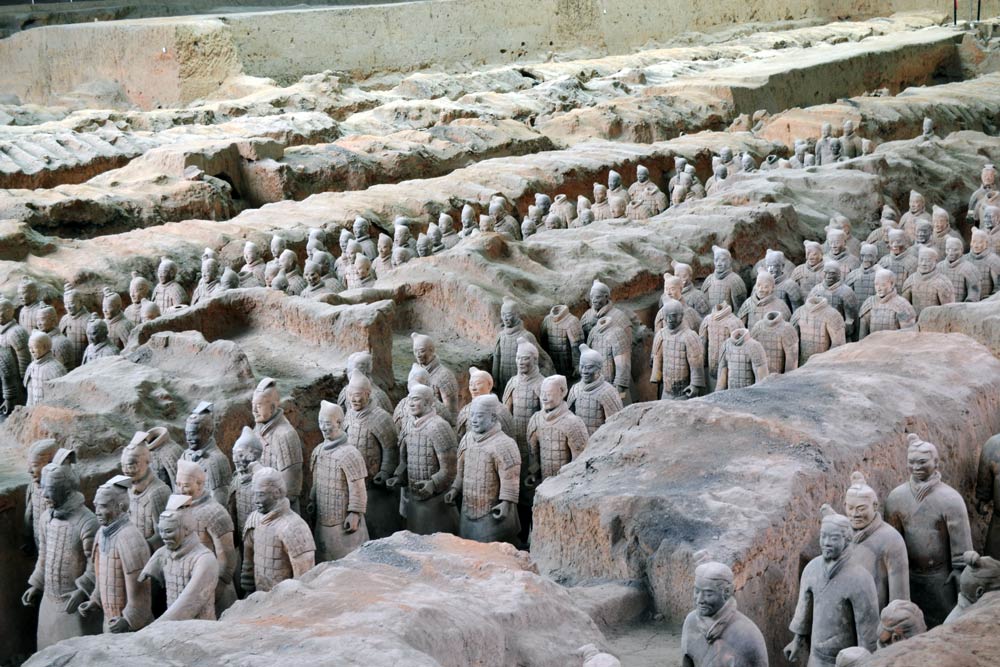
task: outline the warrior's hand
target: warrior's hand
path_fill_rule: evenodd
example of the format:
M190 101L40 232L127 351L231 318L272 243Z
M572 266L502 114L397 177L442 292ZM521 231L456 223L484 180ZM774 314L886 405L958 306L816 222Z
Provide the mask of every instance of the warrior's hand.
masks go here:
M509 501L501 501L500 503L492 508L492 515L495 520L502 521L508 517L511 511L511 507L512 503Z
M91 611L96 611L101 609L101 605L97 602L92 600L88 600L80 605L77 611L80 615L84 617L88 616Z
M132 629L128 621L123 617L115 617L110 620L109 627L110 632L114 634L131 632Z
M452 488L445 494L444 498L444 502L450 505L454 505L457 499L459 492L456 488Z
M798 659L800 654L804 647L805 639L802 635L796 635L795 639L786 646L783 651L786 658L789 662L796 662Z
M343 529L348 533L352 533L357 531L360 525L361 515L356 512L348 512L343 525Z
M40 589L30 586L22 596L21 600L23 606L33 606L38 602L42 595L42 591Z
M64 609L66 613L71 614L76 613L78 609L89 597L87 593L81 590L76 590L71 595Z
M387 472L379 471L374 476L372 480L373 484L380 486L385 486L388 476Z

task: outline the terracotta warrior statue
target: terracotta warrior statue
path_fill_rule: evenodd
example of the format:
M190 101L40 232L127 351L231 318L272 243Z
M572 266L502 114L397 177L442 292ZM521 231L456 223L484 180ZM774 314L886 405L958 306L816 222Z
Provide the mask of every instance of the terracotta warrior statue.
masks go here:
M391 264L392 268L397 268L410 261L414 257L410 253L409 249L404 246L393 246L392 253Z
M972 225L978 222L978 217L977 212L980 205L987 195L996 190L996 178L997 174L996 169L993 164L985 164L981 172L981 187L974 191L970 198L968 207L967 218Z
M849 251L847 245L847 235L840 227L827 227L827 238L824 248L825 253L824 258L825 262L833 261L838 263L846 274L860 266L860 259Z
M196 527L196 519L190 508L191 498L185 495L171 495L167 507L159 518L158 529L165 545L154 553L140 575L139 580L157 579L166 591L167 610L153 623L175 620L216 620L216 589L219 582L219 563L212 551L200 541Z
M36 314L39 309L46 305L39 295L39 288L37 283L33 280L27 277L23 277L19 282L17 291L18 297L21 306L18 316L18 321L21 327L25 329L29 334L36 328Z
M186 291L176 280L178 269L176 264L168 258L163 257L157 270L157 277L158 283L152 291L152 301L156 303L161 313L166 312L175 307L186 305L190 302Z
M877 593L871 575L852 558L851 525L847 518L834 512L828 505L824 505L820 536L821 555L811 560L806 566L801 576L798 600L794 617L789 627L796 637L784 648L784 656L791 662L796 662L803 651L809 646L808 667L834 667L837 656L842 649L858 645L872 652L876 646L879 615Z
M219 615L236 601L236 594L233 579L237 562L234 538L234 527L228 511L209 494L205 487L206 476L204 470L195 463L183 459L178 462L177 483L176 491L191 498L189 510L194 518L194 529L197 537L214 555L218 563L217 574L218 582L215 588L215 614ZM166 545L167 538L161 531L160 536Z
M916 328L916 314L911 304L896 292L896 278L892 271L880 269L876 272L875 283L875 294L867 299L859 311L859 340L876 331L889 330L907 330Z
M662 329L665 323L665 312L662 308L668 300L675 300L683 304L684 316L684 321L692 331L696 332L700 330L702 318L699 313L685 302L683 294L683 281L679 278L668 273L664 273L664 290L660 300L660 307L654 319L654 333ZM747 302L743 302L745 307Z
M862 473L854 472L851 476L851 484L845 493L845 509L853 531L854 559L872 574L878 595L879 609L884 609L892 600L909 600L909 572L906 545L901 535L888 523L884 521L880 512L877 494L866 482Z
M239 273L240 283L242 287L263 287L265 284L264 279L265 265L260 247L255 243L251 241L247 241L244 246L243 252L244 264L240 269Z
M150 322L160 317L161 313L159 307L155 302L147 300L142 303L140 309L140 323Z
M580 349L580 381L571 388L567 401L569 408L585 422L590 436L612 416L624 408L621 398L616 388L603 378L603 359L601 355L582 343Z
M497 415L499 401L493 393L473 398L469 419L469 430L458 448L456 477L452 487L445 495L444 502L454 504L462 496L459 532L461 537L482 542L517 542L520 526L517 508L519 497L521 459L517 444L502 432Z
M51 306L43 304L36 312L36 330L48 334L51 344L52 355L66 368L67 372L77 367L77 361L73 344L58 330L58 319L55 309Z
M524 337L518 340L516 361L518 373L508 383L502 398L502 403L510 412L513 418L514 438L519 454L519 460L525 462L529 461L529 446L527 433L528 425L532 416L541 409L541 386L544 379L538 368L538 349ZM527 464L521 470L522 484L527 475ZM499 424L498 410L493 410L495 419Z
M322 400L319 412L319 427L324 439L313 451L311 459L312 480L308 513L315 518L314 537L317 563L342 558L368 540L369 536L365 515L367 508L367 494L365 480L368 473L365 458L357 448L349 443L343 428L344 413L339 405Z
M259 467L253 475L253 493L256 510L247 518L243 536L244 552L240 582L242 590L249 593L256 591L268 592L284 580L299 578L315 565L316 546L309 526L291 507L287 497L284 476L273 468Z
M541 366L552 367L552 363L531 332L527 331L520 314L520 309L517 303L511 299L504 298L500 313L501 329L497 336L493 354L493 376L498 394L503 395L507 383L517 372L516 356L519 339L524 338L537 348ZM542 363L543 354L546 361Z
M293 510L299 512L299 499L302 489L304 455L302 442L294 427L290 424L279 405L280 399L276 381L271 378L265 378L260 381L255 389L252 400L252 410L256 424L253 430L264 444L263 453L260 461L262 466L277 469L284 477L287 497Z
M628 328L630 339L631 335L632 320L629 315L615 305L611 298L611 292L610 287L601 281L595 280L591 288L589 295L590 308L579 318L585 339L589 337L591 331L601 317L612 316L619 326Z
M778 311L786 321L791 320L791 312L785 301L779 298L775 291L775 283L774 278L767 270L758 272L755 284L750 296L740 307L737 315L748 329L752 329L769 311Z
M17 358L11 348L4 346L0 343L0 386L2 397L2 403L0 403L0 423L2 423L13 410L15 406L23 403L23 383Z
M301 274L298 264L298 256L291 249L285 249L281 254L278 261L279 271L279 275L283 275L288 284L287 288L283 291L290 295L298 295L305 289L306 285L305 281Z
M975 265L963 254L963 242L961 238L949 237L945 243L945 258L937 264L937 271L950 281L956 302L976 302L980 300L980 277Z
M119 350L123 350L128 343L129 335L135 325L124 316L121 297L115 292L105 288L102 304L102 312L108 331L108 341Z
M733 331L744 328L742 321L734 314L730 303L720 303L703 319L699 334L706 353L709 374L706 379L708 383L708 390L714 390L717 376L718 364L725 342L731 335Z
M596 182L593 186L593 194L594 200L590 210L592 211L595 222L605 220L609 220L613 218L610 207L610 202L608 201L607 186Z
M362 254L372 260L378 255L377 248L375 243L370 236L371 228L370 222L365 218L361 216L356 216L353 223L352 228L354 239L359 245Z
M360 278L357 272L355 264L357 256L360 254L360 247L352 237L347 242L342 254L337 260L337 269L339 276L344 283L347 289L355 289L359 286Z
M281 236L276 234L272 236L270 243L270 251L272 258L265 265L265 276L268 272L272 272L272 275L276 274L280 263L279 260L281 254L288 246L287 240Z
M307 260L304 265L303 276L305 286L299 295L305 298L315 298L335 293L335 291L323 278L322 272L319 264L311 260Z
M520 227L516 219L507 212L505 199L500 198L494 198L490 203L488 211L490 216L494 218L495 222L495 231L506 237L509 240L521 240Z
M990 246L990 240L987 233L979 229L974 228L971 235L970 250L966 257L976 269L979 275L980 285L980 297L983 301L996 293L1000 292L1000 256L995 253Z
M786 264L790 264L786 259L783 252L769 249L765 253L764 267L774 278L776 296L785 303L790 312L794 313L797 308L801 306L808 291L804 295L798 283L793 279L790 274L786 274Z
M846 343L846 328L844 319L836 309L829 305L825 298L819 296L809 297L804 305L794 313L791 322L798 332L800 341L799 366L805 364L812 355L821 353Z
M925 247L920 249L917 268L917 272L909 277L903 287L902 296L912 304L917 318L925 307L944 305L955 301L953 288L950 279L938 270L938 254L933 248Z
M141 313L141 306L144 301L148 301L151 297L153 288L147 279L133 271L129 287L130 305L125 308L124 312L124 316L133 326L142 322Z
M964 243L961 235L956 230L952 229L950 217L948 211L938 206L934 206L932 212L932 234L930 242L932 246L938 253L939 257L944 257L946 254L946 246L948 239L957 239L960 243Z
M25 553L36 553L37 545L41 543L40 532L45 529L42 520L48 507L41 485L41 478L44 467L50 463L59 448L54 439L44 439L33 442L28 451L28 472L30 479L26 488L24 525L25 543Z
M552 375L543 380L540 393L542 409L534 414L529 422L527 432L529 447L528 463L521 462L528 467L525 482L526 487L533 488L546 478L555 476L564 465L577 458L583 451L589 441L589 432L583 420L569 410L566 400L568 389L566 378L560 375Z
M392 248L393 250L392 238L383 233L378 236L377 246L378 256L372 261L373 270L377 279L384 278L389 275L392 269Z
M108 341L108 328L106 322L102 319L92 317L88 324L87 331L87 335L88 345L84 352L81 366L100 358L118 356L120 350Z
M254 471L260 467L259 462L263 452L263 444L250 427L244 426L240 435L233 444L232 455L234 466L234 472L230 486L227 507L234 524L236 535L242 536L246 520L254 508L253 501L253 488L252 483Z
M349 354L346 365L346 373L348 380L356 373L360 373L370 380L371 392L371 398L377 405L389 414L393 413L393 405L385 391L372 381L373 363L372 354L368 351L360 351ZM346 412L348 408L347 385L338 393L337 404Z
M927 631L923 613L919 607L911 601L902 599L897 599L890 602L881 612L879 622L877 648L881 649Z
M213 412L213 403L201 402L188 417L185 424L185 439L188 447L181 459L198 464L206 474L205 489L221 506L228 506L228 496L232 475L232 468L228 459L217 446L214 435L215 426Z
M452 217L445 213L440 213L438 220L438 225L441 231L441 243L445 249L450 249L454 247L460 239L454 228L454 221Z
M458 385L457 380L453 372L442 364L436 352L436 346L430 337L414 332L411 336L413 343L413 353L416 362L426 369L430 376L431 386L439 399L447 408L450 415L457 415L459 408Z
M804 241L806 261L792 271L791 278L798 284L801 295L808 296L814 286L822 282L824 265L822 245L813 241Z
M450 424L435 413L433 391L427 385L416 385L409 392L409 408L412 418L399 435L399 456L400 462L393 475L386 482L387 487L401 489L401 513L405 518L407 531L426 535L438 532L456 533L458 529L458 513L454 505L444 503L445 493L452 487L456 473L457 440Z
M900 217L900 226L909 238L912 240L916 238L916 224L918 220L931 220L931 216L926 210L926 203L922 194L915 191L911 191L909 199L909 210Z
M667 208L668 201L666 196L657 185L649 180L649 174L647 169L640 165L637 169L637 179L628 190L629 201L626 211L626 216L633 220L645 220L660 214Z
M844 321L845 330L847 337L853 339L856 328L856 322L858 317L859 303L853 290L845 284L843 268L837 261L826 260L823 271L823 281L815 286L808 295L812 297L821 297L840 314Z
M1000 560L1000 512L1000 466L1000 433L987 440L980 454L976 487L977 511L985 517L990 511L990 504L993 504L993 514L987 532L983 551L986 555Z
M365 480L366 496L366 525L372 539L386 537L403 527L399 511L399 499L397 494L385 486L386 481L393 473L399 461L398 437L397 428L390 415L373 401L371 389L372 383L359 372L351 375L347 390L347 400L348 408L345 421L347 445L354 447L363 455L367 473Z
M878 249L874 244L866 243L861 245L860 266L850 272L844 282L847 286L853 290L860 310L860 305L864 303L868 297L874 295L874 283L875 275L878 269Z
M768 376L767 355L762 345L750 337L749 332L745 329L736 329L725 343L719 361L717 390L736 389L747 387L759 382Z
M145 432L137 432L133 438L134 443L140 436L147 445L151 455L150 466L156 476L163 481L169 488L173 490L175 479L177 462L184 453L184 449L171 438L168 430L164 427L154 427Z
M475 367L469 367L469 391L472 398L492 392L494 387L493 379L490 373L480 370ZM512 437L515 437L513 417L505 404L501 403L497 413L503 432ZM456 419L456 434L459 442L467 432L468 424L468 419L471 403L463 407Z
M29 332L18 323L14 316L14 306L12 302L4 297L0 297L0 346L7 347L13 352L18 364L18 380L23 383L24 375L31 358L28 348Z
M835 162L834 153L832 146L835 143L839 143L838 139L832 137L832 125L829 123L823 123L821 127L821 136L816 142L815 148L816 160L817 165L831 164Z
M41 491L48 507L41 519L40 539L35 567L28 580L29 587L21 598L23 606L34 606L40 602L37 632L37 645L38 651L67 638L101 633L100 616L84 617L77 613L79 606L89 599L96 585L91 557L98 525L95 515L85 506L79 478L74 468L75 454L73 450L60 449L42 470Z
M673 261L671 265L674 275L682 281L682 290L683 302L696 310L702 318L709 313L711 309L707 297L703 291L695 287L693 281L693 272L692 268L689 264Z
M129 520L129 495L130 477L115 476L97 489L94 500L95 514L100 528L97 532L92 557L96 585L88 601L81 604L78 611L84 617L103 611L103 629L105 633L122 633L140 630L153 621L149 581L137 581L151 554L148 544L139 530Z
M63 299L66 313L59 322L59 331L69 340L73 350L73 369L81 364L83 355L87 345L87 326L90 319L90 313L83 307L81 295L71 286L66 284Z
M196 286L191 298L191 305L194 305L213 296L221 291L219 279L221 273L219 262L215 259L209 258L203 260L201 266L201 274L198 285Z
M548 315L543 319L540 332L542 348L549 354L556 372L567 377L572 377L576 374L579 363L579 347L584 341L583 330L579 319L571 313L567 305L557 305L552 307Z
M797 330L777 311L773 310L767 313L750 331L750 336L761 344L767 357L769 374L773 375L785 373L798 368L799 346L799 338Z
M710 195L714 194L728 184L729 180L729 173L727 167L722 164L717 164L713 170L713 175L707 180L705 185L706 189L706 194Z
M624 404L631 403L631 381L632 333L631 327L623 327L617 318L609 314L600 318L591 330L587 341L590 348L602 356L603 362L602 373L616 389Z
M972 549L970 524L964 500L960 494L942 481L938 466L938 452L936 446L911 433L908 437L907 464L911 475L910 480L891 491L886 502L886 519L903 535L909 557L910 587L911 598L924 612L928 627L932 628L942 623L957 601L957 581L964 566L963 554Z
M1000 561L988 556L981 556L974 551L968 551L963 556L963 561L965 565L959 580L959 595L957 603L943 623L948 625L958 620L986 593L1000 590Z
M706 386L704 371L704 348L702 340L685 322L683 304L671 298L664 305L661 311L664 315L664 327L655 334L652 349L652 369L650 377L651 382L662 385L661 398L688 398L695 397L704 393Z
M39 331L34 331L29 338L29 350L32 360L25 372L24 383L27 397L25 406L30 407L44 402L47 382L67 374L67 369L53 357L51 350L51 340L46 333Z
M742 168L741 163L735 158L735 154L732 148L728 146L724 146L719 153L719 164L720 164L726 167L730 174L738 173ZM688 166L693 166L686 162L685 167L685 172Z
M409 411L409 398L407 393L392 411L392 420L397 431L401 433L406 424L413 419ZM415 385L420 384L432 387L430 375L424 367L417 363L413 363L407 379L407 392ZM435 394L435 412L451 424L455 424L455 417Z
M713 245L715 271L707 277L703 283L702 288L707 297L709 305L713 308L718 304L725 303L731 307L734 312L738 312L747 296L746 287L741 277L732 271L732 258L729 250Z
M731 665L743 667L767 667L768 661L765 641L758 627L751 620L738 610L734 593L734 574L728 566L717 562L704 562L695 569L694 610L687 615L683 624L681 641L682 667L727 667Z
M151 553L163 545L156 529L160 514L164 511L171 492L165 483L154 474L150 466L151 455L144 438L145 432L137 432L130 443L123 449L120 462L122 473L130 479L128 487L128 517L145 541Z

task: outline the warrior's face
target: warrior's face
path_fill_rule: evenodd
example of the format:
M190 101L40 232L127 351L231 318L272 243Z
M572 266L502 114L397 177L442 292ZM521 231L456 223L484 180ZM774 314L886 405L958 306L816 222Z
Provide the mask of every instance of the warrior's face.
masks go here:
M728 600L730 594L729 585L722 581L712 580L701 577L696 577L694 595L695 604L698 615L704 617L713 616L719 612Z
M850 539L845 530L835 525L826 524L821 528L820 539L820 547L823 558L828 561L832 561L838 559L847 547Z
M848 493L845 503L846 514L849 519L854 530L861 530L868 526L875 518L877 509L877 503L875 499L866 494Z

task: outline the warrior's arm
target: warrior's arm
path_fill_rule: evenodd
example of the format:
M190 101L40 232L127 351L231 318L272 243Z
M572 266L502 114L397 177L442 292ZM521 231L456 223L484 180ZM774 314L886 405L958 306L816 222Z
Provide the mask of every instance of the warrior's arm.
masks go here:
M161 616L156 621L187 620L195 618L206 605L212 604L218 582L218 572L219 568L214 557L209 554L200 556L192 569L190 579L180 594Z
M234 543L233 531L231 531L218 535L211 535L214 543L214 551L219 564L218 577L225 583L229 583L234 575L236 564L236 553Z

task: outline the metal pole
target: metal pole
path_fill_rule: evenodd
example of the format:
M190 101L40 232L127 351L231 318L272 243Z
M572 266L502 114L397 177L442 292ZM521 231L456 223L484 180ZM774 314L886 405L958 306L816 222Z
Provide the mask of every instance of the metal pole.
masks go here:
M958 26L957 25L957 10L958 0L954 0L953 5L953 19L954 25Z

